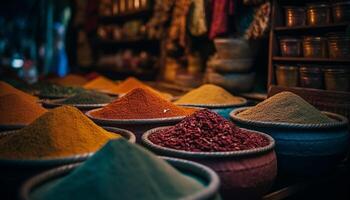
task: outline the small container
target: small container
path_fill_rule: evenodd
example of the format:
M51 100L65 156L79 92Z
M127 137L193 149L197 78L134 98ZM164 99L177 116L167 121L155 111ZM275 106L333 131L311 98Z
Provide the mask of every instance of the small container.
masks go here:
M327 40L325 37L321 37L307 36L308 37L304 37L303 44L303 49L304 57L311 57L322 58L326 58L328 57L327 44Z
M330 58L349 58L350 56L350 35L347 36L345 33L332 33L328 34L328 42L329 54Z
M302 55L302 51L301 46L302 43L300 39L294 38L285 37L280 39L280 45L281 55L285 57L299 57Z
M350 1L345 1L347 2L340 2L332 4L332 7L333 21L338 23L341 22L349 22L350 20Z
M310 25L317 25L328 24L331 22L331 18L330 7L328 4L311 4L307 6L307 24Z
M350 91L350 70L342 68L329 68L324 70L325 84L326 91L327 90L346 91Z
M285 7L285 23L287 27L301 26L305 25L306 21L306 15L305 8L301 7L287 6L289 7Z
M294 87L298 86L299 78L299 70L297 66L280 65L276 65L276 74L277 84L281 86Z
M299 68L300 76L300 86L302 87L309 88L322 89L323 87L323 74L320 68L315 66L303 66Z

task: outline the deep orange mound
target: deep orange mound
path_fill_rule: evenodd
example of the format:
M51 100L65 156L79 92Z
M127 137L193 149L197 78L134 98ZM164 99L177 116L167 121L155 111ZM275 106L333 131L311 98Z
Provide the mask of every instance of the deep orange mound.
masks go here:
M128 93L124 96L118 99L99 110L91 113L92 115L99 118L114 119L145 119L164 118L173 117L186 116L194 112L192 109L186 109L175 105L159 96L159 95L148 89L138 88Z

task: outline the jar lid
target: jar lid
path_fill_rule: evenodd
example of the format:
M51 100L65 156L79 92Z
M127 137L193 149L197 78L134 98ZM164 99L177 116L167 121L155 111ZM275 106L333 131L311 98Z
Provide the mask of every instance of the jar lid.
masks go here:
M333 3L332 6L341 6L345 5L346 6L350 5L350 1L344 1L346 2L341 2Z
M339 73L350 73L350 70L345 68L327 68L322 71L326 72Z
M305 8L304 7L296 6L285 6L284 9L287 10L292 10L305 11Z
M304 41L322 41L326 40L326 37L322 37L316 36L317 37L313 36L305 36L304 39Z
M297 70L298 68L298 66L283 65L277 65L275 66L279 69L288 70Z
M300 42L301 40L297 38L287 37L280 37L280 42Z
M325 8L329 7L329 4L325 3L320 3L318 4L307 4L307 8L309 9L316 8Z
M321 73L321 69L318 67L311 66L309 67L301 67L299 68L300 72L304 72L315 73Z

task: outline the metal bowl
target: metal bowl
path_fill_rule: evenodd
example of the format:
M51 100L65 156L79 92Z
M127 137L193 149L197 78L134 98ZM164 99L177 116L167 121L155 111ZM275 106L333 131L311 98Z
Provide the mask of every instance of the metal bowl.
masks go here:
M249 108L249 107L233 110L230 115L232 120L238 125L242 127L259 131L265 132L273 137L276 142L276 150L278 162L279 172L295 176L316 176L331 171L343 158L347 148L349 139L348 126L348 120L342 116L337 114L326 112L322 112L329 117L336 120L336 122L319 124L304 124L277 122L268 122L243 119L238 116L239 113Z
M145 147L160 155L186 159L201 163L211 168L218 173L222 184L221 189L221 193L224 199L258 199L269 190L277 174L277 165L276 156L274 150L275 143L273 138L261 132L252 131L267 138L270 142L268 146L248 150L225 152L191 152L163 147L153 143L147 138L156 131L169 127L160 127L158 128L152 129L144 133L142 137L142 141Z
M218 192L220 184L220 181L217 174L214 171L207 167L197 163L185 160L165 157L161 157L184 175L191 179L196 181L201 180L201 183L206 187L202 190L197 192L183 198L187 200L210 200L214 199L219 196ZM43 187L48 186L51 182L56 181L64 177L73 171L82 164L70 164L72 165L67 165L44 172L28 180L22 187L20 191L20 200L30 200L30 194L34 191ZM76 191L79 192L85 192L83 191ZM116 200L118 197L116 195Z

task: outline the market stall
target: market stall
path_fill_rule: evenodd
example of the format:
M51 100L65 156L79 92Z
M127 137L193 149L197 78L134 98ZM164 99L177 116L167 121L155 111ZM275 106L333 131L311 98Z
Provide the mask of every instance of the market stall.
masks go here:
M350 47L350 5L349 1L305 2L250 0L168 0L121 0L57 1L49 0L23 4L20 9L31 14L38 9L35 20L0 10L0 22L7 26L0 38L0 61L0 199L22 200L95 199L111 200L116 199L184 199L199 200L240 199L244 200L321 199L349 199L350 177L349 149L350 83L349 59ZM14 34L18 25L26 36ZM15 2L4 7L10 10L19 2ZM33 31L41 28L46 31Z

